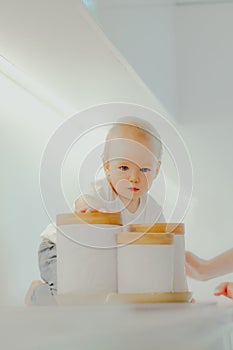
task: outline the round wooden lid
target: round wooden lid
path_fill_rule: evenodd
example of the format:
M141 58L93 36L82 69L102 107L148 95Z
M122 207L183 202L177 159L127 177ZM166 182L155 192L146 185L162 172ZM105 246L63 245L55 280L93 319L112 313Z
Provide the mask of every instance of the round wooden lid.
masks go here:
M169 233L148 233L150 234L144 233L146 234L137 233L129 232L131 233L123 232L119 232L116 236L117 244L124 244L155 245L172 245L173 243L173 234Z
M56 222L57 226L65 225L78 224L98 224L117 225L122 226L121 216L121 212L84 212L86 213L78 212L73 212L75 213L64 214L60 214L56 216Z
M155 233L167 233L180 234L184 234L185 232L185 228L183 223L157 223L155 224L132 224L127 226L127 230L130 232L136 232Z

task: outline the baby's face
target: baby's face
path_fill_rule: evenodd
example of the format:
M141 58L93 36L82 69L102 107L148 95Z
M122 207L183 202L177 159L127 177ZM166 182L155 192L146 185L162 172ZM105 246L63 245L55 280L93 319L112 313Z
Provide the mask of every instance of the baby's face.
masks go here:
M159 170L160 163L153 153L155 153L154 144L151 138L140 135L142 136L136 134L134 127L120 127L114 131L115 133L112 138L108 140L107 148L106 161L104 167L106 175L115 192L126 199L133 200L138 198L148 191Z
M140 197L149 190L156 175L156 168L152 162L147 162L143 165L139 165L126 159L117 159L109 161L106 165L106 172L108 179L114 190L119 196L129 200L129 201L134 200Z

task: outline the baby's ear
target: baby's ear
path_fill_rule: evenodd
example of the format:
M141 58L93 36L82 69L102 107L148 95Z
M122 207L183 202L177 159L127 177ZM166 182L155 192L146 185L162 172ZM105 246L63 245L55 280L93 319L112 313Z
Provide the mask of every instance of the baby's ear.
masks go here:
M160 169L161 163L161 161L158 161L158 164L155 171L156 171L156 178L158 174Z
M109 170L109 163L110 162L106 161L104 163L104 170L106 174Z

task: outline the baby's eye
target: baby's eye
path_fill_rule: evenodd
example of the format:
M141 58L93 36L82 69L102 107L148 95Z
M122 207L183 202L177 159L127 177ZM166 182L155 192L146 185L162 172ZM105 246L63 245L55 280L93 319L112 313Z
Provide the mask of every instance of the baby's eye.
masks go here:
M139 170L143 172L144 173L149 172L152 170L149 168L142 168Z
M120 166L119 169L123 171L126 171L130 168L127 166Z

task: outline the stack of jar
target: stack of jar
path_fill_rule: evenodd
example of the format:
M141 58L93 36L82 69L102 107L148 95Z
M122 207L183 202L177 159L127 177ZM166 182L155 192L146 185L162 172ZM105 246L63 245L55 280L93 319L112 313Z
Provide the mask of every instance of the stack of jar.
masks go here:
M183 292L188 290L186 281L185 264L184 224L168 223L160 223L148 225L129 225L126 232L120 232L121 224L121 213L106 213L96 212L94 213L82 213L62 214L57 216L57 263L58 295L68 294L87 295L93 295L115 293L129 294L138 293Z

